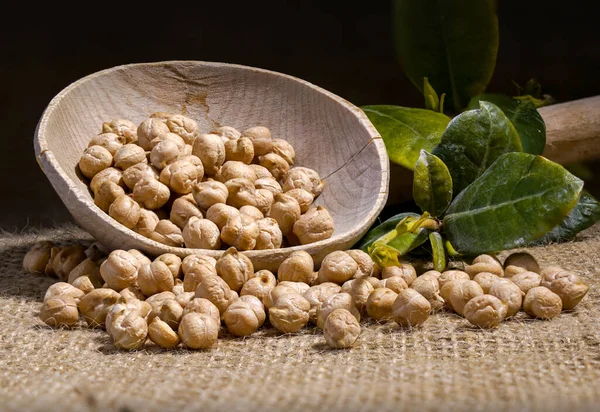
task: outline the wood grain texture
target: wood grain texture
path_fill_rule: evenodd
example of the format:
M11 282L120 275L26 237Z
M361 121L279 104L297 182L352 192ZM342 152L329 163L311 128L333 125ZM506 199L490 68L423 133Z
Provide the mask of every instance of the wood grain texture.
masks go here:
M95 206L87 186L77 174L76 167L82 152L92 137L100 133L102 122L117 118L126 118L138 124L158 110L184 114L196 120L204 133L223 124L242 129L256 125L264 125L271 129L273 136L289 140L296 150L296 164L318 170L325 182L325 188L315 203L326 207L334 217L335 231L332 238L309 245L274 250L245 252L252 260L256 268L274 270L285 257L295 250L307 250L318 264L328 252L350 247L367 231L386 203L389 178L389 162L382 139L360 109L339 97L305 81L283 74L245 66L193 61L170 61L119 66L90 75L68 86L51 101L40 119L34 138L35 153L40 166L75 220L109 250L136 248L153 255L170 252L181 256L201 252L218 258L223 252L169 247L143 237L119 224Z
M540 108L540 112L546 125L547 134L546 145L543 155L553 161L564 164L600 158L600 96L586 98Z

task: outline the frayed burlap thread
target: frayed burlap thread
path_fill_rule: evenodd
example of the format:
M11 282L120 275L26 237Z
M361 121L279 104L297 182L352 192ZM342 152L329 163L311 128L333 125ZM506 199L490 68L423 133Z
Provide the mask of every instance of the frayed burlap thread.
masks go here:
M503 323L496 330L479 330L457 315L446 313L435 314L419 329L403 329L394 324L363 323L363 331L356 346L349 350L332 350L327 347L321 332L310 327L295 335L281 335L270 327L242 340L223 335L214 349L206 351L163 351L151 346L144 350L131 352L116 350L104 331L80 328L55 330L45 326L37 317L45 289L55 280L23 273L21 266L24 254L34 242L46 239L66 243L78 240L89 244L91 237L76 227L68 225L59 228L23 233L4 233L0 240L0 409L40 411L54 410L77 411L119 410L124 411L287 411L337 411L464 410L479 411L510 410L544 411L577 410L598 410L600 396L600 225L583 232L572 242L528 249L544 265L556 264L576 271L591 285L590 293L574 311L564 312L551 322L530 319L522 314Z

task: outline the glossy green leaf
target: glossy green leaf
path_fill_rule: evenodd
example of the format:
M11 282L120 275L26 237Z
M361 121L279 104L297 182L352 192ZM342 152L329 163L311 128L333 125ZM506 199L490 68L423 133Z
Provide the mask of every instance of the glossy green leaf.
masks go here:
M447 263L443 239L439 232L431 232L429 235L429 240L431 245L433 258L433 262L434 270L441 272L445 271Z
M563 221L577 203L584 183L571 174L559 164L552 162L541 156L514 152L503 155L481 176L456 197L448 209L443 221L444 233L456 251L462 254L473 254L486 253L524 246L539 238Z
M385 105L363 106L362 108L383 139L385 144L388 155L391 161L412 170L422 149L430 151L440 142L440 138L449 123L450 118L440 113L429 110Z
M395 38L397 50L404 69L408 77L417 88L423 92L423 78L428 77L431 84L439 93L445 92L455 111L459 111L465 107L471 97L483 92L490 80L494 71L499 42L498 19L494 0L457 0L451 1L429 0L395 0Z
M445 164L436 156L423 150L415 166L413 181L413 197L416 204L420 207L423 212L428 212L433 216L441 216L449 205L452 199L452 179L449 171Z
M524 100L518 100L502 94L483 94L478 96L473 97L469 103L468 108L473 109L479 108L479 101L487 101L492 103L499 107L509 119L519 134L524 152L535 154L541 154L545 148L546 138L546 129L544 121L533 102Z
M417 218L420 216L416 213L408 212L404 212L391 217L380 224L372 227L353 247L368 252L368 248L376 241L395 228L401 220L409 216Z
M553 242L560 242L572 239L579 232L588 228L600 220L600 202L587 192L583 191L576 206L570 212L566 219L540 239L536 240L533 244L545 244Z
M500 156L508 152L518 151L522 150L519 136L509 119L505 115L496 105L488 102L482 101L479 109L466 111L456 117L452 120L443 134L440 144L431 152L442 160L448 168L452 177L453 191L455 196L477 178Z

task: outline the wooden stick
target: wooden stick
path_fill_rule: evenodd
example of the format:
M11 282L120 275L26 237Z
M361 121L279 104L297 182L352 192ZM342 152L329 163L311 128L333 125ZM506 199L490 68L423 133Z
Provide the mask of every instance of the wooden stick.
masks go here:
M546 145L543 155L549 159L561 164L565 164L596 159L600 158L600 95L539 108L539 111L545 121L547 134Z

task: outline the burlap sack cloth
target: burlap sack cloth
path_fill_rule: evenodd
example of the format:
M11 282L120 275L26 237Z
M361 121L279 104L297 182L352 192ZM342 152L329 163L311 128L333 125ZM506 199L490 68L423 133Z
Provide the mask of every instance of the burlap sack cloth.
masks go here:
M90 236L73 226L33 233L3 234L0 240L0 410L129 410L273 411L318 411L480 410L575 411L600 409L600 273L600 224L578 235L574 242L530 249L542 265L557 264L578 272L591 285L590 293L574 311L564 312L553 321L540 321L521 316L505 322L496 330L479 330L457 315L435 314L419 329L408 330L391 323L381 325L367 322L356 346L349 350L329 350L319 330L310 327L295 335L281 335L269 327L246 339L235 339L225 335L212 350L198 352L185 350L163 351L153 348L132 352L115 350L104 331L84 329L55 330L45 326L37 317L44 291L54 280L23 273L21 267L23 255L35 241L47 239L61 242L88 241Z

